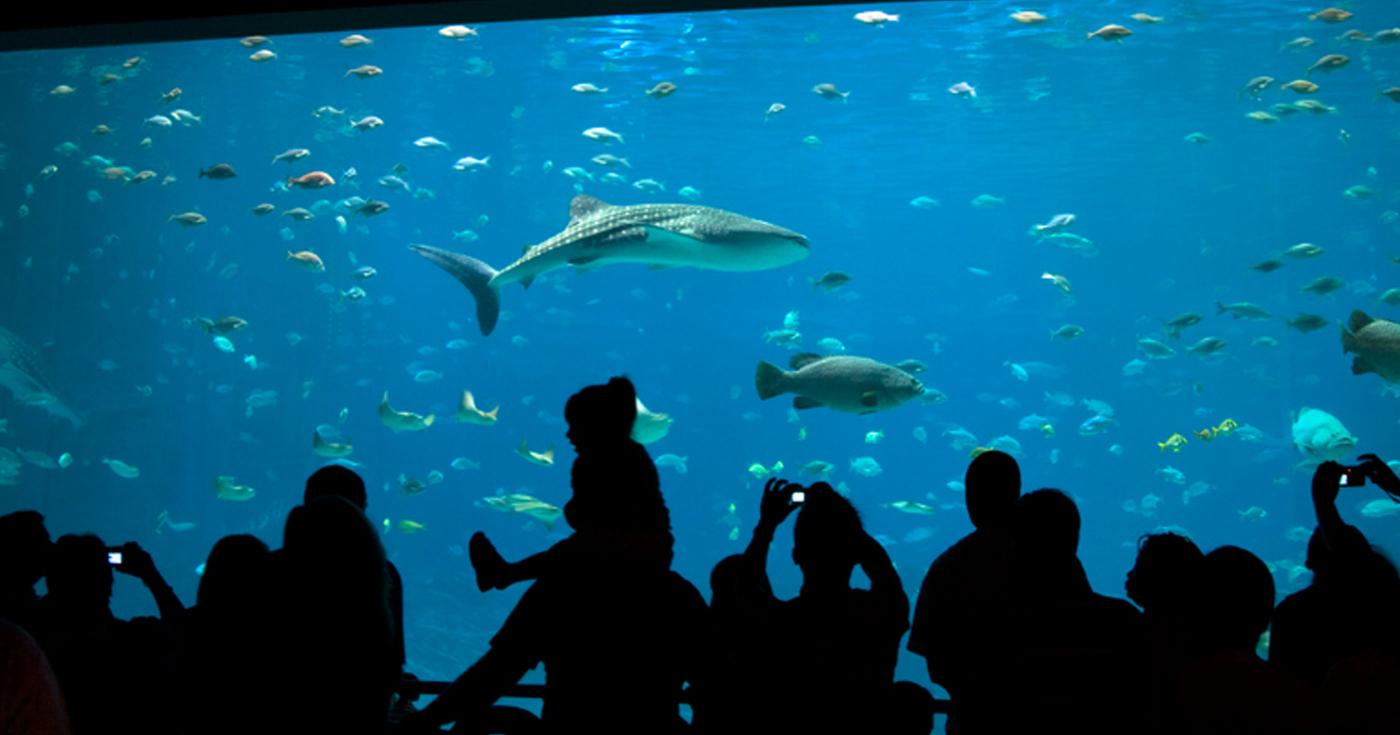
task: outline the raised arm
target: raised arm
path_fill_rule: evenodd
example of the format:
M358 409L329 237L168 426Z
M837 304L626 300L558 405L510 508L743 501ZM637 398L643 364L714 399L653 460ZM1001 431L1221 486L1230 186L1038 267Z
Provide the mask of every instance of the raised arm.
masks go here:
M186 608L157 569L150 554L135 542L128 542L121 547L123 556L122 564L116 566L117 570L135 577L145 585L152 595L158 607L161 620L168 623L180 620L186 612Z
M771 595L771 588L766 571L766 564L769 550L776 530L797 506L792 501L793 493L803 491L803 486L777 478L770 478L765 484L760 503L760 516L754 530L752 538L744 553L745 563L751 580L758 584Z
M1370 553L1370 547L1363 534L1357 529L1344 521L1335 505L1341 487L1340 483L1346 468L1336 462L1328 461L1320 464L1314 474L1311 491L1319 531L1331 551L1340 557L1354 559L1358 556Z

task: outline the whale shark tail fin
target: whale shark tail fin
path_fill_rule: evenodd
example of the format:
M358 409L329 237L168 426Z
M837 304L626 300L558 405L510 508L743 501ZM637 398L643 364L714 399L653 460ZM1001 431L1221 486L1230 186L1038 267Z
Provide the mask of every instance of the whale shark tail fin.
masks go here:
M478 324L483 335L489 335L495 328L500 312L500 290L490 282L498 272L480 259L426 245L410 245L410 249L442 268L462 283L472 295L475 300Z

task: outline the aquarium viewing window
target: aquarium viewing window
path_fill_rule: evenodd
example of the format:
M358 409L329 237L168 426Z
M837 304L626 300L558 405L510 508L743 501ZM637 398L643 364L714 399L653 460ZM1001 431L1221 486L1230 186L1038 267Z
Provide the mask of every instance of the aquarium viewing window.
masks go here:
M244 17L92 15L82 27L46 10L0 36L0 287L0 511L39 509L53 531L140 542L188 603L211 545L225 534L253 533L275 548L308 474L330 461L356 467L370 487L368 512L403 580L409 670L424 679L450 680L483 651L518 593L478 593L464 551L471 532L485 529L509 559L539 551L569 532L558 511L570 496L563 404L577 388L625 373L637 384L677 541L675 568L707 594L710 568L748 543L766 479L826 480L851 499L893 560L912 601L931 560L970 530L961 483L971 455L994 448L1017 457L1027 489L1058 487L1075 497L1083 521L1079 553L1095 590L1119 598L1140 536L1163 528L1191 536L1202 548L1239 544L1269 563L1280 598L1307 585L1311 467L1368 452L1399 460L1400 307L1400 7L1357 1L1346 23L1310 19L1319 6L1246 1L1220 8L1167 5L1149 15L1071 2L1029 17L1020 3L466 3L378 6L248 5ZM1369 485L1342 490L1342 516L1394 554L1400 506ZM768 562L778 595L793 596L800 582L784 527ZM155 609L143 589L119 580L113 607L123 617ZM928 685L921 658L901 654L898 676ZM850 370L883 371L854 391ZM833 377L811 369L824 360L845 361Z

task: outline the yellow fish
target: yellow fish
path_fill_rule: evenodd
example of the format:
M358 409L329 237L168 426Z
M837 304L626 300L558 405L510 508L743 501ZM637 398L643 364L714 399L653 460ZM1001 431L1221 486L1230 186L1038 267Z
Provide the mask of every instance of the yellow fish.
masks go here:
M1204 429L1194 432L1194 436L1204 441L1209 441L1213 439L1215 435L1214 431L1214 427L1209 427Z
M526 439L522 438L522 440L516 451L518 455L530 462L538 465L548 467L554 465L554 447L542 452L536 452L529 449Z
M456 417L458 423L469 423L487 426L495 424L498 417L499 405L490 411L482 411L476 405L471 391L464 390Z
M399 531L409 534L414 534L423 531L427 527L423 524L412 520L405 519L398 522L397 527Z
M1237 422L1230 418L1228 418L1221 422L1221 424L1215 429L1220 433L1228 434L1239 426Z
M976 446L970 451L969 456L971 458L975 458L984 453L989 451L993 451L993 448L984 446Z
M1184 446L1188 441L1185 437L1178 433L1174 433L1164 442L1156 443L1160 451L1165 451L1169 449L1175 453L1180 452L1182 446Z
M1055 430L1052 424L1046 422L1039 427L1042 433L1045 438L1053 438L1055 435Z

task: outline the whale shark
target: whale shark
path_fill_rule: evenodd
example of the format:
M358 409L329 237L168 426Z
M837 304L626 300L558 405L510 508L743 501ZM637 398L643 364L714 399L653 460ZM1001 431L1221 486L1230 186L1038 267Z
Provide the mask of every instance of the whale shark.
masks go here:
M754 271L780 267L805 258L810 250L805 236L777 225L719 209L687 204L610 205L589 195L577 195L570 202L570 222L561 232L527 249L517 261L498 271L477 258L426 245L410 245L410 249L447 271L466 287L475 300L479 327L483 335L491 334L499 318L501 286L518 282L526 289L540 274L566 267L587 270L614 263L638 263L658 267L687 267L724 271Z
M0 385L8 389L17 401L24 404L43 408L52 416L67 420L76 428L81 427L83 420L56 395L46 382L41 357L33 347L8 329L0 327Z

